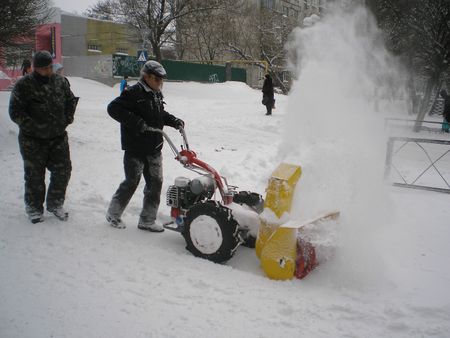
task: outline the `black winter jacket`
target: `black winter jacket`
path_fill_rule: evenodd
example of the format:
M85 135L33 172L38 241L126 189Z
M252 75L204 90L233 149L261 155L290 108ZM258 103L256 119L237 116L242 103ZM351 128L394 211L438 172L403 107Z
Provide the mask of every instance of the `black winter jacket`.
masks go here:
M64 135L66 127L74 121L74 115L78 100L71 91L68 82L64 77L54 74L50 77L44 77L35 72L21 78L15 85L10 98L9 113L11 118L19 127L21 132L30 137L45 139L50 139Z
M162 93L154 91L141 81L136 84L125 88L121 95L112 101L107 108L109 115L121 124L121 142L123 150L138 153L150 155L155 155L160 153L163 145L163 138L161 133L155 132L142 133L142 129L146 125L150 127L161 129L166 125L176 128L177 118L164 110Z
M264 81L262 90L263 94L263 97L262 104L266 106L270 106L269 105L273 107L275 102L274 97L274 92L273 83L271 78L266 78Z

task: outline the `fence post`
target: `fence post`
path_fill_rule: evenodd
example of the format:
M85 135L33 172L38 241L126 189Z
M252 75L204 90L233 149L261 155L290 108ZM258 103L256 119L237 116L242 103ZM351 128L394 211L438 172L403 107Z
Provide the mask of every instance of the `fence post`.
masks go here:
M394 138L390 137L388 140L386 154L385 170L384 174L384 178L387 179L388 179L390 173L392 161L392 155L394 142Z
M225 81L231 81L232 79L232 75L231 64L230 62L226 62L225 67Z

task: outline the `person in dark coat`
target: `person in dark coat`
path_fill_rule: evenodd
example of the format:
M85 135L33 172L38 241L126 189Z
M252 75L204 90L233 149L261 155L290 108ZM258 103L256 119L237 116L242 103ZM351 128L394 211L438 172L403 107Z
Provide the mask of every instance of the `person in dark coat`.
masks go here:
M48 51L37 51L33 59L33 72L19 79L12 91L10 99L9 112L11 118L19 127L19 144L24 163L25 193L25 208L31 223L43 222L43 204L46 196L46 205L48 211L52 213L60 220L67 220L68 214L63 207L66 191L71 173L71 164L68 140L66 129L73 121L78 98L74 96L64 78L52 72L52 57ZM46 194L45 177L46 169L50 171L50 183Z
M163 138L161 133L149 130L152 128L162 129L166 125L178 129L184 128L184 121L168 113L164 108L163 96L161 92L163 80L166 76L166 72L162 65L152 60L146 62L141 70L141 77L137 84L125 88L121 95L112 101L107 108L109 115L121 124L121 142L124 153L124 162L125 179L120 185L111 200L106 216L107 220L111 226L118 228L125 228L121 216L138 186L142 175L144 176L145 182L143 205L138 224L138 229L160 232L164 230L163 226L156 221L157 212L159 207L162 184L162 159L161 150L163 146Z
M273 82L271 77L270 74L266 74L265 77L262 90L263 94L262 104L266 106L266 111L267 109L266 115L270 115L272 114L272 110L274 107L275 102L274 95L274 91Z
M445 91L447 90L441 90L440 93L441 96L444 100L444 108L443 115L444 119L442 125L442 129L443 131L448 133L450 130L450 124L449 126L450 120L450 95Z
M32 71L31 63L30 60L26 59L24 59L21 67L22 73L23 77L24 76L31 73Z

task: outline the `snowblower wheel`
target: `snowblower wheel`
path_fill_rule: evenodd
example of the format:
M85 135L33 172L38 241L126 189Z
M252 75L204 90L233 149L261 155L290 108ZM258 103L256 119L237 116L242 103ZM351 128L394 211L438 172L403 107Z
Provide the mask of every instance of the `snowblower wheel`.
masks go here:
M199 203L190 208L186 215L184 222L184 226L183 235L187 244L186 248L195 256L207 259L216 263L221 263L230 259L234 254L239 244L238 231L238 224L231 214L231 210L214 201L208 201Z

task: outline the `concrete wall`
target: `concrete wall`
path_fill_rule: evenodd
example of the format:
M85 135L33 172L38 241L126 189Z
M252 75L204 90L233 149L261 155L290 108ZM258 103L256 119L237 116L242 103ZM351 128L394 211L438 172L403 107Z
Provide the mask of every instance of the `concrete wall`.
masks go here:
M63 57L70 56L80 56L87 55L87 44L86 40L87 28L87 19L83 17L71 15L63 14L61 17L61 25L62 29L61 31L62 45Z
M254 88L262 88L263 83L264 79L265 71L264 69L256 65L248 65L244 67L246 69L247 75L246 81L247 85L248 85Z
M64 74L67 76L72 76L88 78L94 80L110 85L117 83L121 79L116 79L112 77L112 55L97 55L95 56L86 56L66 57L64 60Z

